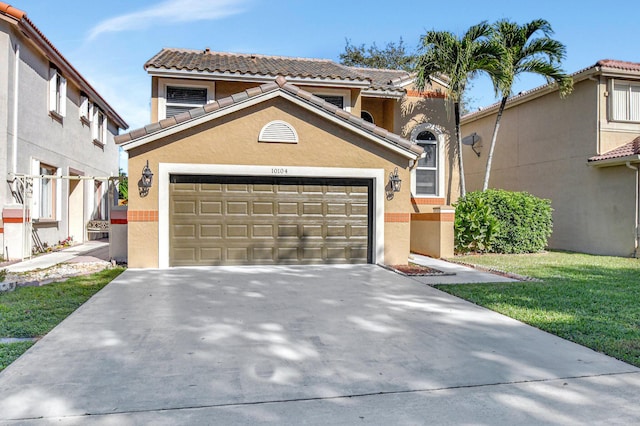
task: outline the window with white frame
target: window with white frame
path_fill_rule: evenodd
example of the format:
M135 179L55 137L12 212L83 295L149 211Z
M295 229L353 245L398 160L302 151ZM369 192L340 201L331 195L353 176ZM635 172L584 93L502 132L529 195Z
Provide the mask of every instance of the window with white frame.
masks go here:
M49 73L49 108L50 112L57 116L62 117L66 116L66 98L67 84L66 80L56 68L51 67Z
M38 213L40 219L51 220L56 220L56 203L57 187L58 183L56 179L49 179L45 176L57 176L57 168L41 163L39 164L39 175L44 177L40 177L39 193L39 209Z
M195 87L166 86L166 118L171 117L194 108L205 105L207 102L207 88Z
M640 122L640 83L617 80L613 80L612 85L612 89L613 95L611 101L611 119L614 121L625 121Z
M419 160L416 169L416 181L415 188L417 196L437 196L439 184L439 156L437 138L431 131L425 130L421 130L415 137L415 142L425 150L425 156Z
M312 88L308 90L314 95L338 107L347 111L351 111L351 93L349 89L326 88L318 89L314 89Z
M342 109L344 109L344 98L343 96L333 95L327 95L319 94L315 96L317 96L322 99L329 103L334 105Z
M80 107L79 112L80 120L84 123L88 125L89 124L91 120L90 113L91 109L90 108L90 102L88 96L84 94L81 94L80 99Z
M105 144L107 140L107 118L105 114L101 109L94 105L93 110L93 118L91 122L92 130L92 137L94 142L102 144Z

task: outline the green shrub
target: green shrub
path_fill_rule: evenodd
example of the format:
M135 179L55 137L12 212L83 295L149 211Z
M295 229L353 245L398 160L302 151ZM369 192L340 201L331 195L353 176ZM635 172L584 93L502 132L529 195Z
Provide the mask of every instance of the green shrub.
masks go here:
M480 197L467 197L459 200L455 206L456 210L454 226L455 244L456 251L461 253L474 252L490 252L500 226L498 221L492 213L491 207Z
M489 251L497 253L520 253L539 252L546 247L548 238L552 231L552 210L550 200L541 199L525 192L514 192L490 189L486 191L471 192L459 200L456 206L456 222L455 226L456 250L460 252L467 252L475 249L465 247L468 237L459 237L458 234L474 234L477 224L469 221L469 210L479 205L483 212L488 207L491 215L497 220L498 224L496 231L495 239L489 241L489 249L480 251ZM458 219L460 209L460 224Z

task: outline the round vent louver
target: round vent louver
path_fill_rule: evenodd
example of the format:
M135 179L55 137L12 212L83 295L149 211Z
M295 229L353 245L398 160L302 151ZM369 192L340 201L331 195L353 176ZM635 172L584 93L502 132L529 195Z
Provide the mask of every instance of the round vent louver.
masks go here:
M296 131L289 123L279 120L275 120L265 125L260 132L258 142L287 143L298 143L298 136Z

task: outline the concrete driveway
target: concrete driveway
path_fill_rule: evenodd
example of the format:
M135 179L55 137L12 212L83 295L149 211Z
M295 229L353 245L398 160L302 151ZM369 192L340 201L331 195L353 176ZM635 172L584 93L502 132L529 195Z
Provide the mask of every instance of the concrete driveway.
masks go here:
M35 345L25 355L0 374L0 419L6 423L61 424L360 424L562 424L583 423L630 424L640 421L640 369L571 343L443 293L420 282L372 265L355 266L186 268L167 270L128 270Z

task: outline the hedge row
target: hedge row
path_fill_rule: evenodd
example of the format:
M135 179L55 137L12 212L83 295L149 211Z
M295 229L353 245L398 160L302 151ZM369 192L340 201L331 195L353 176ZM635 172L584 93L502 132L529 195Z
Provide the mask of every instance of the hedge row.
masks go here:
M458 253L475 252L514 253L524 253L539 252L545 248L552 231L552 214L551 201L538 198L526 192L514 192L491 189L486 191L477 191L468 193L465 197L460 198L456 204L455 231L455 248Z

